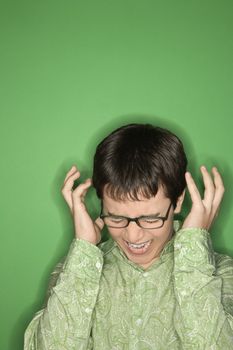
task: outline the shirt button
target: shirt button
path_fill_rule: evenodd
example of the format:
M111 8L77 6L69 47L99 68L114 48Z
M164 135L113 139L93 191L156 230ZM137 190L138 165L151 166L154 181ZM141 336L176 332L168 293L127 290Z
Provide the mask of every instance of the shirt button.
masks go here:
M139 318L139 319L136 320L136 324L139 326L142 324L143 320Z
M92 309L90 308L85 308L85 312L87 313L91 313L92 311Z
M101 268L101 263L99 262L96 263L96 267L99 271Z
M186 296L187 294L188 293L184 290L180 291L180 293L182 296Z
M178 249L181 249L182 247L181 243L176 243L175 247Z
M148 272L144 272L143 275L143 277L146 277L150 274Z

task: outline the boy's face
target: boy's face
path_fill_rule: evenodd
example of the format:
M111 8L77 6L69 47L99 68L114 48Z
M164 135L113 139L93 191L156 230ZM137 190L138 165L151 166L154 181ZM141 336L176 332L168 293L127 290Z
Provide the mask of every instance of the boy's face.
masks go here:
M164 246L170 239L173 233L173 218L174 214L180 211L183 200L183 195L178 199L175 211L174 212L173 205L170 209L168 217L161 228L153 229L144 229L138 226L136 222L130 222L128 226L124 228L114 228L108 227L109 232L118 245L123 251L129 260L146 268L150 266L154 260L158 258ZM141 216L150 216L155 214L158 216L165 216L171 202L169 198L165 197L163 189L160 187L155 197L148 199L141 196L139 197L140 201L125 200L123 203L112 199L104 191L103 202L103 214L107 215L122 216L133 218ZM126 242L136 244L147 242L147 244L142 248L131 247Z

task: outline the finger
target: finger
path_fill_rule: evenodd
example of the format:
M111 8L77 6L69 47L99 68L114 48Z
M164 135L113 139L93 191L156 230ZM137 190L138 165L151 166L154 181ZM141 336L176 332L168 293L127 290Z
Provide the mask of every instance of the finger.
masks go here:
M204 193L203 202L206 208L207 208L210 210L211 210L215 193L215 187L212 179L211 176L207 170L205 166L201 166L200 169L202 174L204 186L205 188Z
M214 182L216 189L217 189L223 193L224 193L225 190L224 187L223 181L221 176L217 168L218 167L214 167L213 166L212 171L214 178Z
M76 170L71 168L69 172L67 174L66 179L64 182L64 184L61 190L62 194L68 205L72 212L72 207L73 205L71 193L72 193L72 188L76 179L80 177L80 172Z
M78 172L80 175L80 173L76 166L72 166L70 170L68 171L64 180L64 184L65 184L68 178Z
M194 181L190 172L186 172L185 175L188 191L189 191L191 199L193 204L198 205L202 204L202 200L200 194L196 185Z
M216 167L213 167L212 170L213 175L214 179L215 191L215 195L213 201L212 209L213 211L213 215L216 216L218 212L219 208L221 202L225 191L223 181L221 176Z
M84 201L85 196L89 187L90 187L92 183L91 184L91 179L86 179L84 183L81 184L73 191L72 196L75 201L75 204L82 204Z
M66 178L68 179L65 181L64 182L63 188L63 192L70 192L72 190L74 183L74 181L80 177L80 173L79 171L75 171L73 174Z
M66 174L66 178L65 176L64 182L66 182L67 178L77 170L76 166L73 165L70 169Z

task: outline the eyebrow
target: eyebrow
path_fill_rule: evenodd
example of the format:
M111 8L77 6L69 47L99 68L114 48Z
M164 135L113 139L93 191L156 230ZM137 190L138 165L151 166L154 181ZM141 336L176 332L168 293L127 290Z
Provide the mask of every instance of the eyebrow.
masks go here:
M160 216L160 213L154 213L156 214L141 215L138 217L147 217L156 216ZM107 210L107 214L110 216L119 217L126 217L123 215L119 215L112 213L108 211Z

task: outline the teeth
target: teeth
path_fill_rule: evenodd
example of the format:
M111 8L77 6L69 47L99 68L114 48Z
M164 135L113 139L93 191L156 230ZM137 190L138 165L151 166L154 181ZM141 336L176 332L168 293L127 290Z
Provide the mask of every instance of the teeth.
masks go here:
M134 244L127 242L128 246L134 248L138 249L141 248L145 247L147 244L147 247L150 243L150 241L145 242L140 244Z
M135 248L140 248L145 246L145 244L136 245L134 244L128 244L131 246Z

